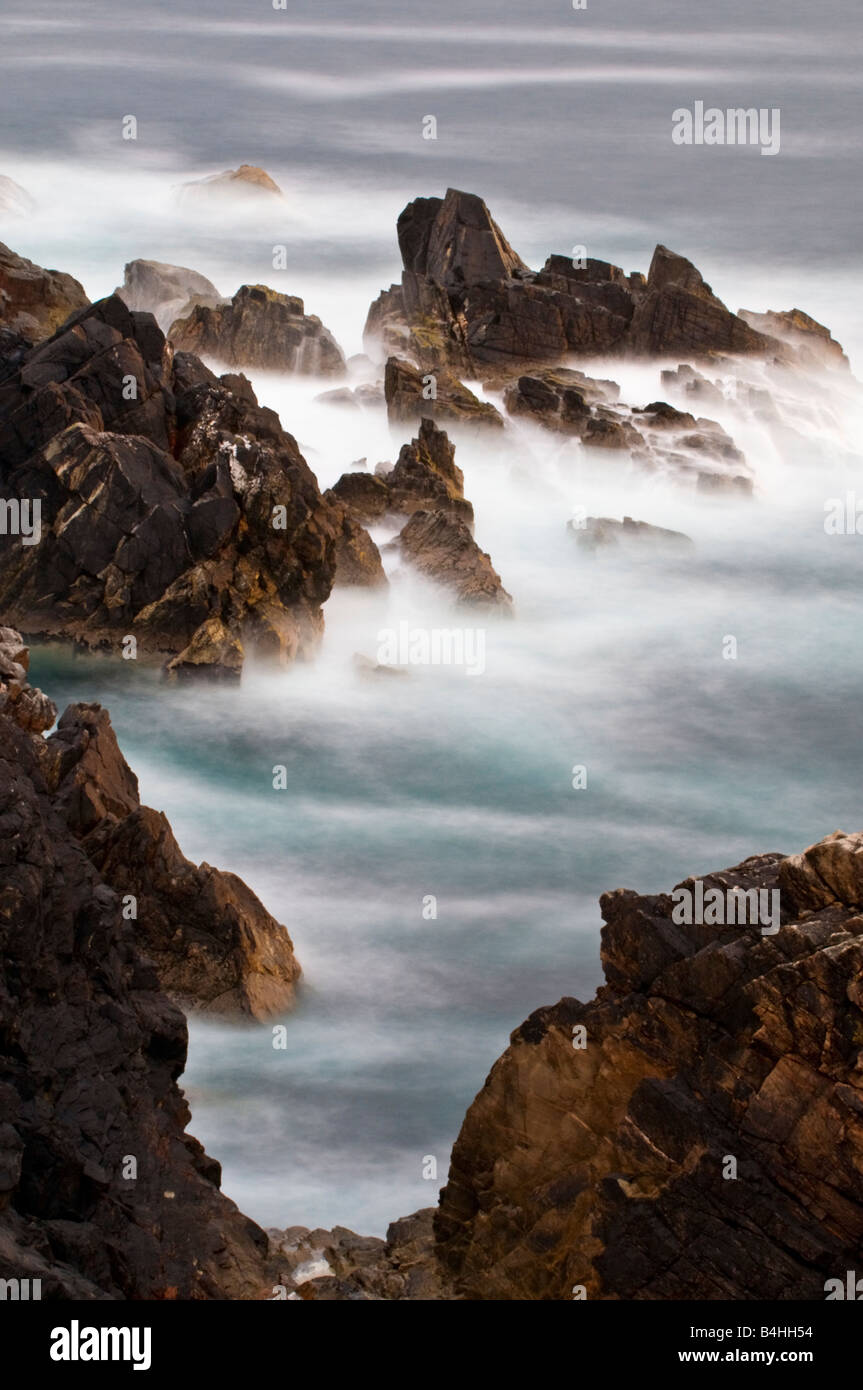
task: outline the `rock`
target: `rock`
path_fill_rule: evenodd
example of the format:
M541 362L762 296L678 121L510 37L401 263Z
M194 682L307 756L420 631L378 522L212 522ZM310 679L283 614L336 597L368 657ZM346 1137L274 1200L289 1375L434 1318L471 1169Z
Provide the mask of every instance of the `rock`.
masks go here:
M30 686L26 676L29 666L29 653L19 633L13 629L0 626L0 713L29 733L39 734L50 728L55 722L57 713L56 706L39 690Z
M10 342L7 375L0 385L0 493L41 501L41 541L25 547L17 536L0 537L0 610L28 633L118 650L123 636L134 635L144 651L175 659L171 674L236 678L246 655L285 663L312 652L321 638L323 605L331 590L346 537L344 506L322 498L316 480L274 412L259 407L247 379L229 375L220 382L195 356L172 351L150 315L131 311L115 296L78 313L56 336L32 350ZM372 544L349 525L346 540L358 553ZM380 582L380 572L371 565L369 582Z
M358 523L368 523L391 514L408 516L419 510L442 511L460 519L472 530L474 509L464 497L462 472L455 463L455 448L447 434L428 417L420 422L418 437L402 447L395 466L381 465L375 475L353 472L342 475L332 490L332 496L340 502Z
M357 1236L344 1228L336 1228L331 1232L292 1228L278 1244L294 1287L303 1301L445 1301L453 1298L445 1273L436 1258L433 1226L434 1208L427 1208L391 1224L388 1229L386 1242ZM324 1264L328 1272L318 1272Z
M603 896L602 956L607 984L589 1004L570 998L535 1012L517 1031L471 1107L457 1142L435 1225L438 1254L449 1273L455 1296L472 1300L571 1300L578 1285L589 1299L824 1300L826 1280L859 1266L863 1238L860 1155L863 1150L863 1092L859 1064L863 1017L863 941L861 835L834 835L791 860L769 853L703 879L704 890L781 893L782 927L766 936L754 925L678 925L672 918L676 900L621 890Z
M89 302L82 286L70 276L54 270L46 270L19 256L0 242L0 325L36 344L52 334L75 312L87 306Z
M799 309L781 312L771 311L761 314L741 309L738 316L756 331L780 340L793 348L801 361L817 368L840 368L850 370L850 364L839 343L835 341L827 328Z
M7 217L23 218L32 215L36 208L36 202L23 187L7 176L0 175L0 216Z
M711 495L752 496L753 492L753 479L744 475L734 475L724 474L708 471L699 471L696 480L696 487L698 492Z
M592 552L599 548L616 547L621 543L634 543L639 546L645 541L655 545L693 545L692 539L683 533L624 517L622 522L609 518L587 517L581 525L571 520L567 524L567 528L580 547Z
M261 1299L273 1296L267 1236L219 1192L220 1167L185 1130L191 1116L178 1082L186 1062L187 1032L182 1012L161 992L155 969L140 948L142 924L124 920L122 899L100 877L59 811L42 773L44 741L20 728L0 709L0 960L0 1062L3 1123L0 1127L0 1278L41 1278L43 1299L126 1300Z
M173 321L188 316L198 305L213 308L227 302L210 280L193 270L155 261L138 259L126 264L123 285L114 291L132 310L152 313L163 332L167 333Z
M454 592L459 604L475 608L485 608L507 614L512 611L512 599L505 589L487 554L476 543L467 524L448 512L419 510L413 514L395 542L403 556L421 573Z
M241 287L230 302L216 307L196 306L188 317L176 320L167 331L175 349L213 358L230 366L295 372L307 375L342 375L345 370L345 359L335 340L317 316L306 316L302 299L277 293L261 285Z
M43 749L43 771L56 811L84 849L102 881L124 899L131 894L136 902L135 926L140 947L155 965L162 989L184 1009L224 1016L245 1016L260 1020L285 1012L292 1004L300 971L289 935L239 878L204 865L197 867L183 857L165 816L140 804L137 780L122 757L107 712L98 705L70 705Z
M284 193L266 171L257 166L244 164L235 170L229 170L197 180L186 182L180 186L180 200L184 202L227 197L248 200L266 200L272 198L284 199Z
M657 401L647 405L638 414L649 417L639 422L654 429L690 429L695 427L696 419L689 413L680 411L663 401Z
M343 508L341 532L337 537L335 558L336 562L335 585L341 587L386 588L388 583L378 547L363 527L351 515L348 509ZM327 493L327 500L337 501L334 494Z
M405 269L425 277L446 288L467 288L489 281L504 280L528 272L528 267L513 250L490 215L484 201L475 195L449 189L444 199L420 198L409 204L399 216L396 230Z
M385 480L381 477L364 472L349 472L341 476L331 491L334 497L340 501L354 518L364 524L379 520L391 511L389 489Z
M425 417L451 425L458 425L470 428L479 426L499 429L503 427L503 418L493 404L481 401L446 367L429 377L424 375L409 362L392 356L386 363L384 388L388 417L391 424L413 423ZM429 399L427 392L434 389L435 395Z
M725 397L721 389L696 369L686 364L681 364L676 370L664 369L661 373L661 380L664 387L681 392L692 399L697 406L722 407L725 403Z
M405 677L410 673L404 668L374 661L361 653L355 653L353 657L353 666L356 672L363 678L396 677Z
M789 356L778 341L755 330L744 320L731 313L706 284L697 269L685 258L660 245L655 250L647 280L646 291L636 305L627 335L626 350L631 355L661 356L682 353L698 357L717 352L736 354L757 354L770 360L786 360Z
M758 331L725 307L689 260L658 245L647 277L593 258L581 263L553 254L538 273L530 270L509 245L481 199L450 189L444 198L419 198L407 206L398 220L398 236L403 265L401 284L383 292L371 307L366 324L367 351L411 359L425 374L450 369L460 377L481 376L483 363L500 369L525 368L528 363L558 364L571 355L661 357L680 352L703 358L717 353L756 354L769 361L795 362L795 351L777 338Z

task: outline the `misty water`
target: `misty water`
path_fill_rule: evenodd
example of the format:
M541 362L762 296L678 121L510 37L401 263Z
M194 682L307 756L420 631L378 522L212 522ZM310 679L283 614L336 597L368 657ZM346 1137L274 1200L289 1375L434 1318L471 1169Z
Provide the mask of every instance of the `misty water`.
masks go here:
M262 1224L346 1225L368 1233L435 1199L462 1116L514 1026L564 993L588 998L600 981L598 894L619 885L652 892L762 850L796 850L834 829L863 827L858 721L861 537L825 533L825 500L862 488L859 397L802 378L783 410L801 437L792 449L732 406L714 411L756 471L752 501L716 501L624 461L587 462L578 444L517 423L506 446L459 439L457 454L483 545L516 603L514 620L469 619L485 633L485 670L415 666L405 678L363 678L353 654L376 658L380 632L406 622L427 628L466 625L439 591L387 560L392 585L385 595L337 592L326 605L326 635L317 661L281 674L250 668L239 688L169 688L146 663L36 649L32 677L59 703L96 699L107 706L146 803L166 812L186 856L238 872L290 930L305 978L280 1051L269 1029L192 1020L186 1086L196 1134L223 1164L225 1191ZM592 254L645 271L657 240L691 256L731 308L803 308L828 324L859 364L859 192L847 119L856 55L843 30L849 6L761 5L756 43L739 4L697 19L687 4L619 5L575 15L568 5L457 4L368 6L293 4L288 17L263 4L165 4L162 31L130 5L96 2L59 14L54 5L11 1L6 51L53 73L29 93L20 75L0 85L0 170L26 186L40 204L32 220L0 224L0 238L25 255L78 275L93 298L122 282L123 262L142 255L195 267L227 293L252 280L303 296L351 354L359 351L367 304L399 274L394 220L407 199L458 185L482 194L518 251L532 264L584 242ZM347 413L314 400L330 383L256 374L253 381L327 487L356 459L393 460L410 431L389 431L383 408ZM717 150L723 176L669 144L670 111L697 98L783 107L783 150L775 160L751 150ZM246 161L264 165L288 195L278 214L177 209L171 185ZM681 529L695 548L588 556L565 529L577 509ZM626 402L663 399L658 365L578 364L621 383ZM143 136L133 149L118 139L120 117L138 111ZM69 117L79 82L92 86L92 118ZM442 138L424 144L418 132L425 112L438 112ZM288 271L272 271L272 245L288 246ZM273 766L287 767L287 790L273 790ZM424 1157L436 1157L438 1181L423 1180ZM574 765L587 767L587 788L572 788ZM437 898L437 918L422 917L427 895Z

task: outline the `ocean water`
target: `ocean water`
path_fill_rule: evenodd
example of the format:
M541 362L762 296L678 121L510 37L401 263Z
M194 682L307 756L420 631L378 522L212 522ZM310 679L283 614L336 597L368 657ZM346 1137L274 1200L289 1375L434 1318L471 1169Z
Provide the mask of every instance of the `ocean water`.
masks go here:
M588 466L577 446L521 424L508 444L458 444L478 534L517 605L514 621L468 620L485 635L484 671L418 666L402 679L363 679L353 655L374 657L386 628L465 626L438 590L387 561L393 582L387 595L334 594L319 659L280 675L252 668L238 690L165 688L147 664L36 649L32 677L59 702L96 699L107 705L146 802L167 812L185 854L240 873L290 931L306 975L280 1051L269 1029L192 1020L186 1085L196 1134L223 1163L225 1191L263 1224L343 1225L369 1233L435 1199L463 1113L513 1030L529 1012L566 994L588 998L600 981L598 894L618 886L655 891L762 850L795 850L836 828L863 827L859 741L861 538L824 533L824 501L862 487L859 396L803 381L787 412L802 438L792 451L729 408L718 413L757 473L751 502L715 502L620 461ZM856 139L859 26L851 3L726 5L696 12L676 0L654 5L492 4L294 4L283 14L266 3L81 3L73 9L6 0L0 61L0 170L28 188L40 205L30 221L0 222L0 238L24 254L79 275L91 296L110 292L133 256L170 260L208 273L226 293L253 279L302 295L350 352L358 352L368 302L399 274L394 219L408 198L457 186L483 194L514 245L531 264L583 241L592 254L645 270L656 240L690 255L729 304L758 310L799 306L826 322L860 365L859 162ZM330 383L256 375L259 399L277 409L325 487L355 459L393 459L408 433L391 433L382 410L347 415L314 399ZM782 151L676 149L669 140L671 110L695 101L782 107ZM264 165L287 193L275 214L178 209L173 185L245 161ZM565 524L577 508L679 528L695 540L693 551L587 556L575 546ZM658 368L595 363L636 404L663 397ZM120 140L120 118L138 114L139 141ZM289 271L272 272L274 243L288 245ZM422 116L438 115L439 140L421 140ZM287 789L273 790L274 766L287 768ZM574 766L587 768L587 788L572 788Z

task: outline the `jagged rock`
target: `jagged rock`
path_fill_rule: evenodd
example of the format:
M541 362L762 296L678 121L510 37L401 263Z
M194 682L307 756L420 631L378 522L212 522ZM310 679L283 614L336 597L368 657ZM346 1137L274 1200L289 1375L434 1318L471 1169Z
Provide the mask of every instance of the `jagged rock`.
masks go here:
M571 998L536 1012L517 1031L470 1109L456 1144L436 1223L437 1249L461 1298L486 1300L570 1300L580 1286L588 1299L824 1299L826 1280L859 1266L863 1247L863 1201L860 1178L863 1149L863 1087L859 1064L863 1019L862 835L837 835L791 859L765 854L703 879L704 891L781 894L781 928L766 936L757 925L682 925L672 919L676 899L621 890L603 896L602 959L608 983L588 1005Z
M639 431L626 420L616 418L606 413L591 416L586 422L582 434L582 440L585 446L610 450L639 450L644 444L644 440Z
M346 507L352 517L359 522L371 522L389 514L410 515L419 510L441 511L460 519L472 530L474 509L464 496L462 472L455 462L455 448L447 434L429 418L423 418L417 437L403 446L394 467L384 466L374 475L353 472L342 475L332 490L333 496Z
M799 358L815 367L843 368L850 369L850 364L839 343L834 340L829 330L799 308L783 312L771 311L761 314L741 309L738 316L756 331L780 340L793 348Z
M188 317L175 321L167 333L176 349L213 358L229 366L288 371L311 375L343 375L346 366L344 356L336 341L316 316L306 316L302 299L278 293L262 285L242 286L230 302L213 308L197 305Z
M186 182L180 186L180 201L200 200L215 197L227 197L250 199L284 198L283 192L266 171L257 166L244 164L235 170L229 170L197 180Z
M331 490L332 495L343 504L350 514L361 523L366 524L381 519L391 510L389 488L383 477L363 472L350 472L342 475Z
M38 689L30 686L27 677L29 666L29 652L18 632L8 627L0 627L0 712L27 732L38 734L50 728L56 720L57 710L53 702Z
M446 288L466 288L486 282L510 278L528 272L528 267L514 251L490 215L484 201L475 195L449 189L445 198L418 198L408 205L398 217L397 235L405 269L428 278Z
M639 546L644 542L663 545L667 544L692 546L692 539L683 533L660 527L624 516L622 522L611 518L586 517L582 524L572 520L567 523L567 529L581 548L593 552L599 548L616 547L622 542L626 544L633 542Z
M391 1224L388 1229L386 1242L357 1236L346 1228L309 1232L302 1228L292 1228L284 1233L270 1232L284 1265L283 1286L292 1287L303 1301L451 1301L453 1294L435 1252L433 1226L434 1208L427 1208Z
M504 421L493 404L479 400L448 368L441 368L432 377L435 394L433 398L427 398L427 378L408 361L391 356L386 363L384 388L388 417L391 424L413 423L424 417L452 425L502 428Z
M30 216L35 210L36 202L28 192L19 184L7 176L0 175L0 216L21 218Z
M163 332L167 333L174 321L187 316L199 305L212 308L227 302L210 280L194 270L150 260L138 259L126 264L123 284L114 291L132 310L152 313Z
M660 245L656 248L648 275L646 291L635 307L627 337L626 350L633 355L661 356L682 353L697 356L719 352L738 354L756 353L769 359L785 360L789 356L777 340L755 330L744 320L731 313L712 291L690 261Z
M11 621L34 635L72 638L91 646L119 647L121 637L133 634L148 651L179 658L173 673L235 676L246 653L285 662L315 650L322 628L321 607L331 590L347 531L343 506L322 498L316 480L274 412L259 407L247 379L230 375L219 381L195 356L171 350L150 314L133 312L116 296L74 315L61 332L36 348L23 351L17 339L9 341L8 376L0 382L0 494L41 501L41 543L24 547L17 536L0 536L0 604ZM349 525L347 539L358 552L368 545Z
M342 587L384 588L388 583L378 548L363 526L356 521L347 508L343 508L341 530L337 537L335 557L336 563L335 586ZM328 493L327 499L333 498L333 494Z
M509 614L512 610L512 598L503 587L487 553L482 551L475 541L467 524L449 512L417 510L394 542L402 555L421 573L453 591L460 604L476 608L486 608Z
M141 948L156 966L161 986L181 1007L224 1016L246 1016L261 1020L290 1008L300 971L289 935L238 877L203 864L197 867L183 857L164 815L141 805L137 781L120 752L107 711L96 705L69 706L43 750L43 772L56 811L82 846L101 879L125 901L130 894L135 900L135 928Z
M679 352L702 358L716 353L757 354L771 361L793 362L796 353L777 338L757 331L743 318L735 316L713 293L691 262L662 246L657 246L647 278L593 258L581 263L552 254L540 272L531 271L508 244L482 201L475 196L449 189L445 198L420 198L409 204L399 218L398 234L404 269L400 286L392 286L371 306L366 326L367 348L413 359L425 373L449 368L460 376L481 375L480 364L492 364L503 370L534 362L558 363L570 355L664 356Z
M102 881L55 804L42 774L44 740L26 733L0 710L0 1053L2 1124L0 1128L0 1278L40 1278L42 1299L244 1299L272 1297L268 1237L219 1192L220 1167L185 1130L190 1110L177 1082L186 1061L187 1031L182 1012L161 993L154 967L139 948L140 924L124 920L120 896Z
M0 327L7 328L34 344L51 335L74 313L89 303L83 287L71 276L54 270L47 270L16 254L0 242Z
M649 418L639 422L654 429L673 429L694 428L696 424L696 419L691 413L681 412L666 402L658 401L647 405L638 414Z

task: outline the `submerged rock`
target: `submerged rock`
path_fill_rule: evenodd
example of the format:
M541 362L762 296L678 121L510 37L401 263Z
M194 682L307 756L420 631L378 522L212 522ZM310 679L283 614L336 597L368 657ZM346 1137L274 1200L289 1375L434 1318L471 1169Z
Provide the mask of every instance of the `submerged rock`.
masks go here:
M249 200L257 199L284 198L283 192L267 172L258 166L244 164L235 170L228 170L180 185L180 199L184 202L205 200L209 198L229 197Z
M599 548L616 547L621 544L633 543L640 546L645 542L655 545L693 545L691 538L683 533L660 527L624 516L622 522L612 518L588 517L581 523L572 520L567 523L567 528L580 547L592 552Z
M303 299L278 293L262 285L241 287L231 301L212 307L198 303L187 317L176 320L167 331L175 349L213 358L230 366L295 372L308 375L342 375L346 368L344 356L332 335L316 316L305 315Z

